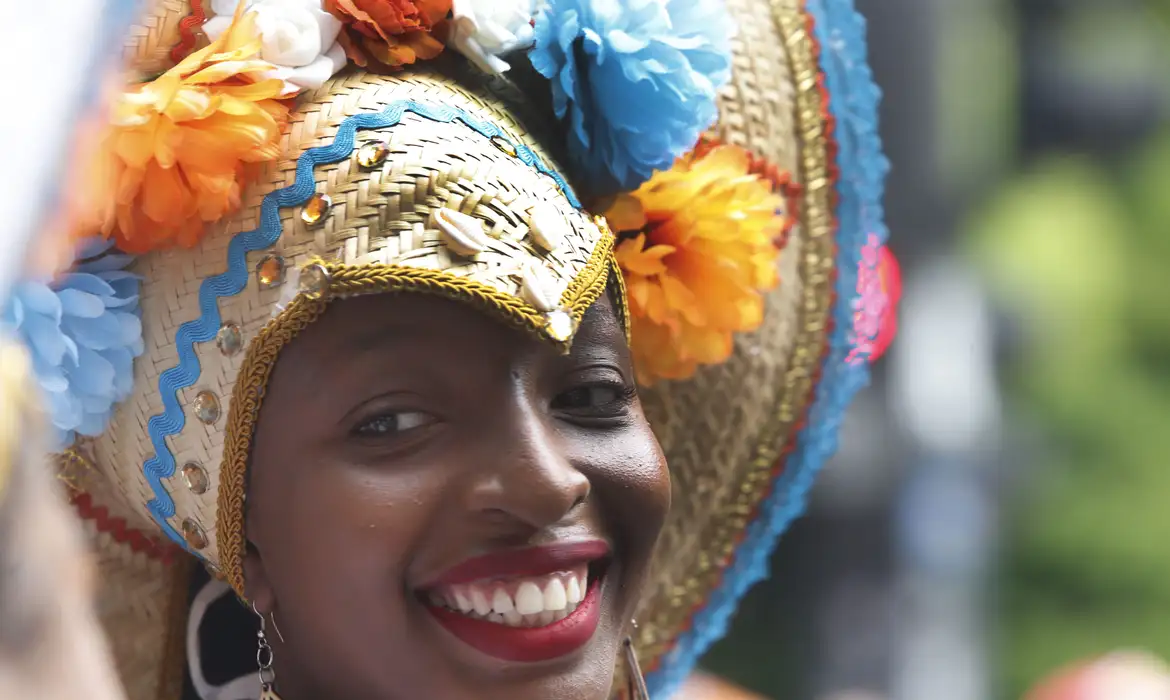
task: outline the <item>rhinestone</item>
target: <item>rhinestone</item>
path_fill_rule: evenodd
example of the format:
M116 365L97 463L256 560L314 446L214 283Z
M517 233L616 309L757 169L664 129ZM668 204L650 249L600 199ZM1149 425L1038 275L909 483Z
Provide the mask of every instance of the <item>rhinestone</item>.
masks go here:
M572 338L576 330L576 322L571 313L564 309L557 309L544 314L545 322L545 332L553 339L560 342L565 342Z
M219 418L221 413L219 401L215 394L210 391L205 390L198 393L194 400L193 406L196 417L202 422L209 425L214 424Z
M497 135L491 137L491 141L499 150L512 157L516 157L517 153L517 150L514 144L510 141L502 136Z
M301 218L304 223L310 226L317 226L323 224L332 207L332 200L328 195L322 194L314 194L305 205L301 213Z
M224 356L231 356L237 354L242 348L243 343L242 338L242 332L238 324L229 322L222 325L216 335L216 345Z
M205 494L209 487L209 477L207 472L198 463L192 462L188 462L182 469L183 478L188 488L195 494Z
M361 146L358 150L357 155L357 161L359 166L364 169L372 169L382 164L386 159L389 153L389 148L387 143L383 141L370 141Z
M272 288L278 286L284 281L285 273L285 260L281 255L270 254L263 257L257 265L257 274L261 288Z
M324 296L328 289L330 281L329 273L321 263L310 263L301 269L299 277L299 290L314 300Z
M207 546L208 542L206 535L200 525L194 519L188 518L182 522L181 528L183 536L187 543L192 549L201 550Z

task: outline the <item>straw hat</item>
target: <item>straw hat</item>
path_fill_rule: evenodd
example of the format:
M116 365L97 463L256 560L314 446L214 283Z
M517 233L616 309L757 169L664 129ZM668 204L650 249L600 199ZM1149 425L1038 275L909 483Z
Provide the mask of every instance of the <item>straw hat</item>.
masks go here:
M100 611L131 700L176 698L180 690L190 568L198 562L241 592L245 464L265 383L281 348L337 298L399 289L460 299L554 345L567 345L584 310L607 290L631 304L622 308L642 380L642 403L668 458L674 501L639 620L637 648L654 696L676 689L702 652L722 634L740 596L766 573L766 559L779 533L801 512L812 478L832 450L845 406L867 376L865 351L885 302L880 285L867 284L885 234L879 206L885 167L876 133L876 91L865 63L864 26L848 0L735 0L695 3L693 13L708 12L705 68L687 79L694 125L630 135L564 94L565 70L546 31L580 8L580 22L596 21L586 0L549 2L531 24L522 12L534 2L478 3L420 2L414 24L387 38L324 1L332 16L306 3L324 38L314 57L285 65L267 53L234 78L231 107L215 118L248 119L247 142L207 141L208 147L238 147L232 167L202 174L216 184L159 208L155 187L168 167L153 160L139 191L120 192L104 229L132 261L105 245L84 260L96 277L130 271L141 279L137 294L106 306L141 318L141 336L123 339L134 363L110 395L85 395L77 424L55 423L63 438L62 469L76 486L75 501L99 552L103 588ZM729 183L744 189L725 192L756 238L742 241L753 289L716 314L735 317L725 328L683 328L647 307L660 279L626 263L649 250L628 224L630 205L651 207L655 188L678 187L700 200ZM222 0L158 0L126 46L131 69L179 89L210 89L187 77L234 51L256 59L253 15L225 16ZM132 119L154 119L149 84L125 105ZM738 29L721 54L718 14L725 11ZM700 188L696 179L737 166L741 174ZM557 75L552 109L538 73ZM249 0L249 9L272 12L274 0ZM399 64L379 74L351 65ZM660 142L662 152L646 157L644 144ZM522 51L535 41L530 67Z

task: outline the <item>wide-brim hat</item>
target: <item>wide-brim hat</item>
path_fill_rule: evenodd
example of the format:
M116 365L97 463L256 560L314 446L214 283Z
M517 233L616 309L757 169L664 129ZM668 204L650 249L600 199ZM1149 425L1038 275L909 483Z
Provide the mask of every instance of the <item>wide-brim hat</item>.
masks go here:
M586 307L607 291L623 300L631 282L619 249L636 232L623 229L622 201L649 201L627 167L600 171L570 145L533 76L516 64L511 72L490 76L450 50L428 61L426 42L409 46L421 59L396 71L374 72L348 65L316 87L278 73L286 89L261 108L280 132L268 156L242 164L249 177L237 204L195 230L155 234L139 211L115 211L113 239L132 261L105 246L84 260L98 276L111 270L133 273L135 313L142 320L132 375L105 428L71 430L61 466L74 487L73 499L95 542L102 582L99 608L131 700L179 697L185 645L190 567L198 562L242 592L243 506L247 453L264 386L281 348L337 298L395 290L439 295L476 304L478 308L546 341L565 346ZM717 92L718 121L702 134L694 151L676 154L683 173L717 152L769 195L767 231L777 252L759 275L757 301L741 307L725 355L643 362L639 374L654 381L641 389L642 405L667 456L674 494L634 641L653 696L665 696L685 678L708 645L720 638L740 596L767 573L767 557L780 533L801 512L814 475L835 447L837 431L850 398L867 381L867 351L886 303L875 269L885 234L880 209L885 166L876 132L877 95L865 59L864 24L848 0L727 0L737 31L730 44L730 79ZM126 55L139 80L170 70L208 42L203 21L213 14L210 0L158 0L132 35ZM620 311L633 337L660 341L669 323L658 323L641 290ZM492 68L490 52L471 55L474 63ZM358 51L365 35L351 34L346 48ZM222 43L233 31L205 26Z

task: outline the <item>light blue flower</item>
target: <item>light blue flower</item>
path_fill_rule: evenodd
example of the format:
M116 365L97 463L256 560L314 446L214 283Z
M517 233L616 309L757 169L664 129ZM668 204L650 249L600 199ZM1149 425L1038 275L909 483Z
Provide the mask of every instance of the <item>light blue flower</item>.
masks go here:
M77 435L97 436L105 429L115 404L128 396L132 387L132 360L144 351L138 298L140 278L124 270L132 257L112 251L113 242L94 237L81 243L73 269L52 282L22 281L15 286L9 305L0 318L0 322L24 341L29 349L36 378L44 394L48 414L55 431L55 450L63 450L70 446Z
M535 45L529 56L534 68L551 81L555 112L561 119L568 118L570 156L592 185L605 189L633 190L656 171L669 169L678 157L693 148L702 132L717 120L716 91L730 79L733 21L721 0L549 0L535 20Z

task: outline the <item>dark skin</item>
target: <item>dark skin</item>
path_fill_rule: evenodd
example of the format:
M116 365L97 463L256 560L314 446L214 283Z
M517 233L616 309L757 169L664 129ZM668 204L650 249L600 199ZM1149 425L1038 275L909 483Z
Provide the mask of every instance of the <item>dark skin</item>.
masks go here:
M260 611L274 615L285 642L267 627L276 658L277 688L284 700L472 700L604 700L646 577L652 551L669 507L670 487L664 458L638 402L630 356L611 302L604 296L585 316L568 355L465 304L426 296L385 294L339 301L284 349L270 378L253 445L247 516L246 592ZM603 583L601 624L583 648L552 661L525 664L498 660L468 646L437 623L420 598L420 584L468 558L500 550L592 539L608 541L614 553Z

